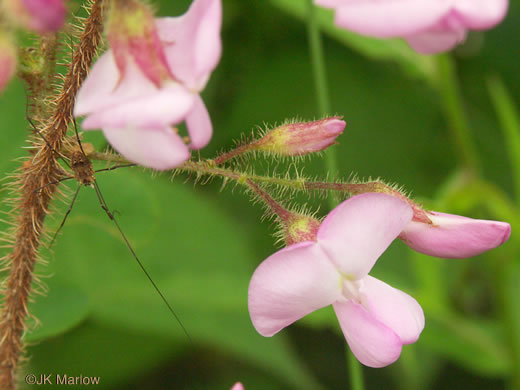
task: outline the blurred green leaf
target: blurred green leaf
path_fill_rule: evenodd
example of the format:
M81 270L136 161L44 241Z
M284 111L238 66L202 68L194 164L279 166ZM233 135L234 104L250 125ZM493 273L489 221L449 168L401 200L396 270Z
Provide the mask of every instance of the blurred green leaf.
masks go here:
M94 388L105 389L114 389L115 386L131 382L141 375L154 368L166 359L170 359L177 354L183 351L171 339L148 333L132 331L116 327L112 327L89 321L73 331L31 347L29 351L32 357L30 364L23 369L23 374L35 374L38 378L40 374L53 374L54 378L56 374L72 376L93 376L100 377L100 384ZM56 385L44 385L37 388L54 389ZM85 388L85 386L69 386L75 388ZM25 389L34 388L26 385Z
M469 369L482 375L494 376L507 374L511 366L511 362L504 345L504 339L503 330L498 322L481 319L471 319L458 315L446 313L438 314L426 309L426 326L420 338L420 345L424 346L443 355Z
M87 317L89 310L89 305L87 296L80 290L76 287L62 283L58 280L51 279L48 283L48 293L44 296L40 296L29 305L29 312L38 319L39 325L34 324L34 320L30 318L27 322L28 328L32 329L36 326L34 330L29 332L24 335L24 340L30 343L52 337L65 332L76 326Z
M400 65L405 72L413 76L420 76L426 79L430 79L432 75L433 67L430 57L420 55L413 50L401 39L380 39L365 37L337 27L334 25L333 16L333 11L325 8L318 7L317 18L320 25L324 32L333 38L353 49L370 58L378 60L389 60L394 61ZM272 4L283 11L305 22L307 17L307 0L271 0Z

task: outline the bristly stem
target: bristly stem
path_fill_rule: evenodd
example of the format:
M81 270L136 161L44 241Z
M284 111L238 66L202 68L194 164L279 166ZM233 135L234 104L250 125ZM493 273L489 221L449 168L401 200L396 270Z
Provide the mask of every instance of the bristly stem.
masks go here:
M215 165L220 165L234 158L243 154L249 150L251 149L251 144L246 144L237 147L227 152L222 154L213 160Z
M280 186L299 191L332 191L354 195L371 192L384 193L397 197L407 202L414 211L414 215L413 219L416 221L430 224L431 222L427 214L420 206L404 195L398 190L379 181L374 181L359 183L315 181L301 177L296 179L267 176L220 167L215 166L214 160L202 160L200 161L187 161L179 167L173 170L175 172L192 172L203 175L210 176L216 176L234 181L238 184L248 186L247 179L256 183L264 183L268 185ZM88 153L88 157L93 160L99 160L113 162L121 164L130 164L127 160L118 155L107 153L95 152Z
M12 242L13 250L3 259L8 273L3 292L2 309L0 316L0 390L16 390L16 373L23 350L22 336L25 329L25 318L29 314L27 306L31 292L31 283L37 280L33 272L38 256L38 252L43 232L43 224L48 212L48 207L56 191L56 184L49 184L59 181L62 171L56 159L56 152L60 152L70 122L72 118L73 106L77 92L89 69L101 38L103 4L104 0L94 0L89 17L86 20L79 44L76 48L61 90L55 96L51 96L50 115L38 131L46 137L46 142L30 137L29 142L36 153L23 163L23 169L11 186L15 198L13 202L13 228L8 237Z
M312 0L308 0L308 13L307 24L309 48L311 59L314 83L318 105L319 114L323 116L332 114L331 111L325 62L325 58L322 45L322 40L315 7ZM333 178L337 177L339 170L338 168L337 149L333 146L327 149L324 154L325 166L329 176ZM333 208L338 204L333 197L329 197L329 206Z
M287 221L290 216L290 212L286 209L279 203L270 196L266 191L261 188L253 181L249 179L246 179L245 183L262 199L271 212L277 216L281 221Z

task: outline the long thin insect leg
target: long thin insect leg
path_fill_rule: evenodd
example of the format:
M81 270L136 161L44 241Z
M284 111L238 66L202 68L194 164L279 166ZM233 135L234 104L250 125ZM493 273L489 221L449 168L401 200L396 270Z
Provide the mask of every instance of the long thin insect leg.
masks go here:
M125 164L123 165L118 165L102 169L96 170L95 173L101 172L114 170L119 168L132 167L137 166L137 164Z
M75 134L78 144L85 158L88 158L82 146L77 128L77 125L75 119L76 118L72 118L74 126Z
M181 327L190 342L193 342L189 334L178 316L155 283L142 263L139 259L132 247L126 236L123 232L120 226L112 212L108 208L107 204L102 195L97 181L94 180L93 184L101 206L110 219L113 221L121 235L131 253L141 269L144 273L171 313L177 321Z
M54 235L49 245L49 249L53 244L58 234L64 225L70 213L71 212L77 197L81 188L81 185L78 185L77 189L73 197L70 205L66 213L65 214L63 219L60 225Z
M74 176L71 176L67 177L60 179L56 181L50 182L34 190L33 192L37 192L46 187L52 185L61 183L61 182L73 179L75 179L75 177Z

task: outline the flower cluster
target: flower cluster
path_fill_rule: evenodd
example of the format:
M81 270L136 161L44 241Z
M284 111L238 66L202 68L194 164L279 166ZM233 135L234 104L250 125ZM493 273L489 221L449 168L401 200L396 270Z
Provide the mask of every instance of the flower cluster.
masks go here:
M344 335L352 351L359 361L370 367L382 367L393 363L400 355L402 346L416 341L424 326L424 316L420 305L410 296L368 275L377 260L395 238L399 237L412 248L428 254L446 257L468 257L493 248L505 242L510 236L510 225L502 222L476 220L447 214L429 213L432 224L413 221L414 212L407 202L390 195L378 193L367 193L352 197L339 205L319 224L304 224L309 228L296 230L301 238L292 236L288 241L292 244L270 256L254 272L249 288L249 310L253 324L259 333L270 337L300 318L327 305L333 306ZM290 225L294 220L301 226L301 218L285 217Z

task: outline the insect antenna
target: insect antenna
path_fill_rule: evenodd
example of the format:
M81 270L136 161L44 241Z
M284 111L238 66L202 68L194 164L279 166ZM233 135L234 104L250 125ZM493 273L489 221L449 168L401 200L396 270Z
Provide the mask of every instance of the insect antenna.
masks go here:
M77 188L75 192L69 207L66 212L58 228L54 234L48 246L50 249L54 243L57 236L63 227L73 207L78 195L81 188L81 183Z

